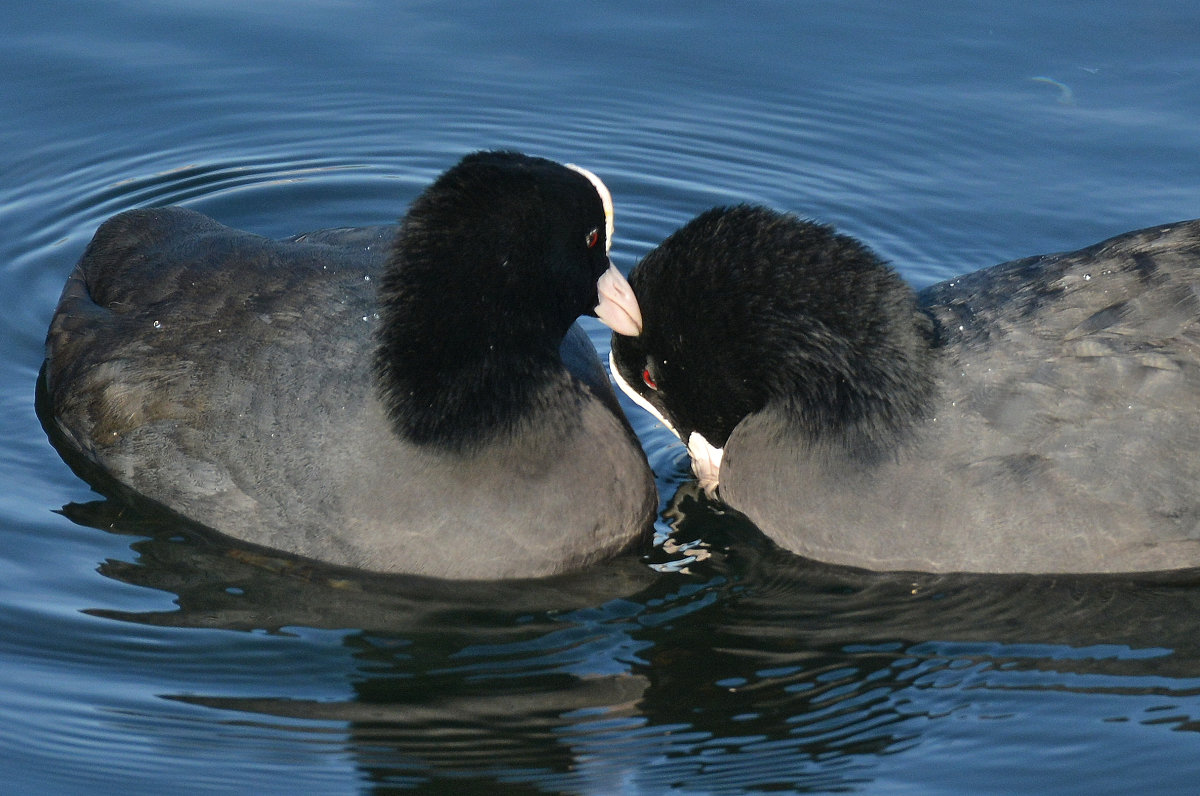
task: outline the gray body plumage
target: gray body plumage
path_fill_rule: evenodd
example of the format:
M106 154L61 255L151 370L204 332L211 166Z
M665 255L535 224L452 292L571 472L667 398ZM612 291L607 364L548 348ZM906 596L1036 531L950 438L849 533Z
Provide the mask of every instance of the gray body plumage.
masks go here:
M450 451L402 440L380 401L372 369L378 286L396 227L331 230L279 242L226 228L194 212L171 208L125 213L103 226L67 283L47 340L47 400L68 447L139 495L231 537L337 564L378 571L470 578L534 577L566 571L615 554L645 539L656 504L651 474L583 332L574 326L562 345L566 367L545 387L535 408L511 432L464 451Z
M917 301L938 325L933 364L936 387L925 415L887 455L863 459L836 438L814 443L793 433L786 415L771 404L741 420L725 444L720 495L784 547L822 561L874 569L943 571L1056 572L1165 570L1200 565L1200 221L1191 221L1126 234L1077 252L1013 261L922 290Z

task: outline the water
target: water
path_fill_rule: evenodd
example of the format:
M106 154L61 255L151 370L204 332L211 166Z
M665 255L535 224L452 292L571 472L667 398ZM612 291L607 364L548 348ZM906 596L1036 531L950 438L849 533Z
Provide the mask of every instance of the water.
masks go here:
M32 397L44 333L64 278L100 220L127 207L181 202L235 226L278 237L323 227L391 222L438 172L474 148L509 147L588 166L605 178L618 203L615 261L625 270L677 226L710 205L753 200L821 219L865 239L918 286L1010 258L1076 248L1143 226L1199 216L1200 12L1193 3L940 4L916 10L896 3L434 3L7 0L0 63L0 446L0 772L9 793L386 792L407 786L468 792L719 793L789 790L885 793L1193 791L1200 763L1200 651L1195 632L1200 586L1196 578L908 578L836 572L779 554L730 517L673 496L686 475L685 452L643 415L634 415L665 495L659 551L555 582L468 587L390 579L351 579L208 545L160 518L104 502L60 462L35 421Z

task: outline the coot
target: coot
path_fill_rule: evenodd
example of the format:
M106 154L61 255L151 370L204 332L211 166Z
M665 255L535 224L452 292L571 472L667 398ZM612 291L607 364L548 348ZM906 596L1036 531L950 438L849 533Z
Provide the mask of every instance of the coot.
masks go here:
M626 331L639 317L627 285L608 259L612 230L612 199L601 181L586 170L510 152L480 152L465 157L416 198L399 227L329 230L278 241L231 229L188 209L162 208L128 211L102 224L70 277L48 332L42 418L65 454L141 497L236 539L340 565L375 571L476 579L531 577L571 571L645 542L657 507L652 474L577 317L591 312Z
M707 211L673 234L634 269L629 280L642 310L643 327L638 335L613 334L612 369L625 391L668 423L688 444L700 482L783 547L815 560L879 570L1049 573L1164 570L1200 566L1200 220L1166 225L1123 235L1079 251L1005 263L916 292L864 245L825 226L759 207L741 206Z

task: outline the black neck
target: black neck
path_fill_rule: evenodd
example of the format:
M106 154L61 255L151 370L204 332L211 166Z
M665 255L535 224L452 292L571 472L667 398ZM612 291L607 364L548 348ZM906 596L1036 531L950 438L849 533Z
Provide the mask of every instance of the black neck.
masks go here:
M461 350L427 349L416 354L402 347L382 343L377 351L376 368L377 389L397 434L408 442L461 452L487 445L511 435L545 403L548 395L568 383L569 378L555 351L539 356L505 354L487 349L466 354Z

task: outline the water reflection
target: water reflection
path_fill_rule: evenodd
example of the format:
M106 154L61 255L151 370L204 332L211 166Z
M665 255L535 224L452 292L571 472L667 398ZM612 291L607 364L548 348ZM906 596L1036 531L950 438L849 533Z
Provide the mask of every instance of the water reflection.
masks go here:
M175 593L177 610L152 613L91 609L90 614L142 624L290 633L304 627L345 630L340 642L349 653L344 675L349 688L345 699L270 696L274 684L244 661L245 692L260 689L261 697L215 693L166 694L167 698L221 710L215 721L243 721L227 712L301 720L315 732L327 732L330 720L344 725L357 762L373 781L401 781L440 770L489 779L512 769L564 776L578 766L571 747L559 739L565 716L633 715L648 681L634 669L647 642L634 637L653 605L676 605L671 584L635 558L621 559L578 575L521 582L457 583L421 578L366 575L221 544L169 518L109 501L64 506L64 514L78 523L148 537L132 544L138 561L106 561L99 571L120 581Z
M1157 723L1171 729L1195 729L1200 684L1200 649L1189 622L1200 606L1197 572L1149 576L1000 577L883 575L822 566L778 551L739 515L719 509L685 485L666 512L672 548L691 552L687 566L660 570L629 557L576 576L512 583L459 583L357 574L216 543L168 518L110 501L68 505L63 512L78 523L146 537L132 544L137 561L107 561L100 571L111 578L176 594L176 610L156 612L88 611L120 622L289 634L316 627L341 632L346 690L342 697L274 694L252 656L244 660L241 686L168 694L163 697L215 710L214 723L291 720L307 733L345 732L347 748L365 779L380 786L450 781L469 789L514 785L601 793L625 788L854 789L873 780L892 755L932 748L950 722L990 721L991 742L1030 743L1027 717L1066 701L1092 701L1096 713L1073 721Z

